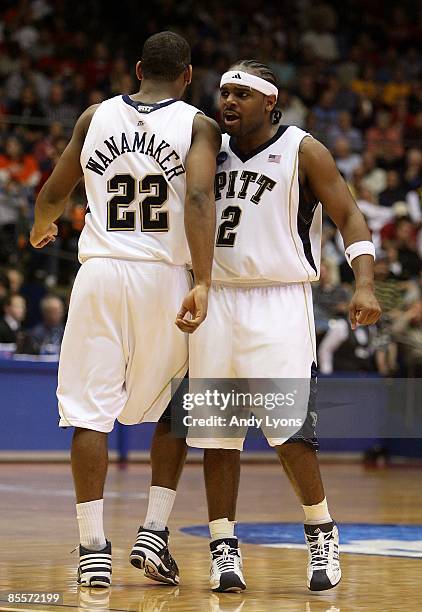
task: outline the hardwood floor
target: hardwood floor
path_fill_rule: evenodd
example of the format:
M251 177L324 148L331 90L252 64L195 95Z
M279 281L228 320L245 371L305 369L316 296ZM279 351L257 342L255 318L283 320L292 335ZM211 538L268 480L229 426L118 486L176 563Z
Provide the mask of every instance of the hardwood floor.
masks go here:
M335 590L317 595L307 591L305 583L306 553L304 549L280 548L277 541L266 542L266 546L243 541L244 571L248 587L244 594L212 594L208 588L209 557L208 538L185 534L179 529L207 523L201 465L186 465L170 523L172 551L181 569L181 585L177 589L151 583L128 562L128 554L146 510L150 468L146 465L132 464L123 469L111 464L106 487L105 508L106 534L113 544L113 585L110 591L79 591L75 582L77 551L71 553L78 543L70 467L66 464L0 464L0 610L124 610L150 612L178 611L187 612L262 612L280 610L288 612L417 611L422 609L421 581L422 555L422 538L414 543L407 535L390 537L392 553L406 556L380 556L376 554L342 554L343 580ZM322 469L330 510L340 527L340 537L347 532L347 523L418 525L422 523L422 470L399 468L368 471L357 465L323 465ZM238 508L238 523L265 523L257 528L257 533L266 534L266 523L302 521L302 511L281 469L275 464L243 465ZM62 605L9 604L6 593L17 592L62 592ZM387 547L382 536L372 536L371 552Z

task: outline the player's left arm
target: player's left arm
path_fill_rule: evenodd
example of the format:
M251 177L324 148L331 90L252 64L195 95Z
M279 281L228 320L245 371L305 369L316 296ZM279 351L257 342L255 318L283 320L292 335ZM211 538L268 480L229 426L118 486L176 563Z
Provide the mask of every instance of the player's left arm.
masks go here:
M62 154L48 179L40 191L35 204L34 223L30 235L30 241L33 247L40 248L46 246L49 242L54 241L57 234L57 227L55 222L64 211L68 199L74 188L81 179L83 172L80 162L80 156L88 127L97 106L90 107L82 113L75 125L71 139Z
M302 184L307 184L315 197L320 201L329 216L336 225L342 236L346 248L357 242L371 240L371 235L364 217L357 206L329 151L318 141L312 138L307 137L302 140L299 151L299 173ZM381 309L374 293L374 258L370 255L364 254L355 257L351 263L355 278L356 286L349 308L350 321L353 329L359 324L368 325L375 323L381 315Z

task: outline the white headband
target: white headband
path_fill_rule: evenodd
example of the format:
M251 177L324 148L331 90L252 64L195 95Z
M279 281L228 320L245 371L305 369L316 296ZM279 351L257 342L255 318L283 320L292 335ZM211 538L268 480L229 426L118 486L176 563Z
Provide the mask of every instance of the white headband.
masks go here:
M258 76L246 72L240 71L228 71L222 75L220 83L220 88L226 84L235 84L252 88L266 95L275 95L278 99L278 90L276 86Z

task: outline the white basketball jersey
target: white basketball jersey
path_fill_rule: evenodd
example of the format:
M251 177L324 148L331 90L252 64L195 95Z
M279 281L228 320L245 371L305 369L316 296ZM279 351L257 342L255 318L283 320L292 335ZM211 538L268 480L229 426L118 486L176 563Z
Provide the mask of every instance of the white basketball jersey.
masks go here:
M126 259L162 261L176 265L184 265L191 261L184 228L184 203L186 187L185 160L191 144L192 124L198 109L181 101L173 99L154 104L146 104L134 101L127 95L115 97L103 102L94 113L82 150L80 159L84 174L88 205L85 224L79 242L79 258L81 262L92 257L106 257Z
M313 281L319 278L322 214L321 205L317 202L311 205L306 204L298 179L298 152L300 143L307 133L294 126L281 126L273 138L248 155L242 154L228 135L224 135L218 163L215 185L217 216L217 231L212 280L224 283L258 285L262 284Z

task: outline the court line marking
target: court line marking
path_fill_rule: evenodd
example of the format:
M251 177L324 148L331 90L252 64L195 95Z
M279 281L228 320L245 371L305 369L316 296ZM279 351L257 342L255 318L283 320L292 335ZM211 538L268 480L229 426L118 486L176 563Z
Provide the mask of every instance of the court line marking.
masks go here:
M0 484L0 491L27 494L33 494L55 496L74 497L75 493L72 489L55 490L53 489L43 489L19 485L10 485ZM105 498L109 497L114 498L122 498L120 497L139 499L147 499L148 495L145 493L132 493L112 491L105 491Z

